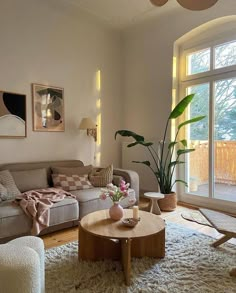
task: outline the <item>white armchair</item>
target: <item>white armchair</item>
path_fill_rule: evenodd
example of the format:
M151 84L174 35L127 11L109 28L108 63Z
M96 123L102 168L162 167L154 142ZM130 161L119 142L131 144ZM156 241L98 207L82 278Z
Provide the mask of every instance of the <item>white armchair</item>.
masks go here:
M6 293L45 293L45 282L44 259L44 244L41 238L30 236L25 236L13 240L5 244L0 245L0 291Z

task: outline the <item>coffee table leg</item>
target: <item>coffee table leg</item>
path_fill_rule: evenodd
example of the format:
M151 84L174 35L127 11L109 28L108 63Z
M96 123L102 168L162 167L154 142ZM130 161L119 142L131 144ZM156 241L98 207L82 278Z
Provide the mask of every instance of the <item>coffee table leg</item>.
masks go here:
M160 215L161 213L158 203L158 200L153 198L151 199L152 203L152 204L150 212L157 215Z
M130 281L131 263L131 239L122 239L121 241L122 259L122 263L124 271L125 280L125 284L128 286L130 285Z

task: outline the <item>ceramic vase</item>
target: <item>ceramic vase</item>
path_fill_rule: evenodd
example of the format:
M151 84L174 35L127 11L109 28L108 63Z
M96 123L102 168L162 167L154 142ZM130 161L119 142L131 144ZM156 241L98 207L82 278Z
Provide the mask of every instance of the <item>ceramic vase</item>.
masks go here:
M118 203L120 202L114 202L110 209L109 208L109 212L110 218L116 221L120 220L123 217L124 213L122 206Z

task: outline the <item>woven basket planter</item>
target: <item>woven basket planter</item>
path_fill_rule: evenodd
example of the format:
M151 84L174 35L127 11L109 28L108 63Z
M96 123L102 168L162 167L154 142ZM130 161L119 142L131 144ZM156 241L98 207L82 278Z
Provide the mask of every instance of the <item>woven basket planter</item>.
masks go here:
M177 205L177 197L175 192L173 192L169 194L164 194L165 197L162 199L158 200L158 204L162 212L163 211L174 211L176 209Z

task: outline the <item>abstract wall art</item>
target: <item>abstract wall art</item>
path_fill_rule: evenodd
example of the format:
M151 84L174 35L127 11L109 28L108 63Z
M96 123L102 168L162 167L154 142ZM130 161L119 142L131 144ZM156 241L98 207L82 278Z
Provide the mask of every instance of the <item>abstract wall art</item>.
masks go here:
M8 138L22 138L26 137L26 95L22 94L8 92L4 91L0 91L0 137Z
M56 132L65 130L64 113L64 92L63 88L55 87L46 85L36 84L32 84L33 106L33 130L36 131L56 131Z

